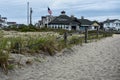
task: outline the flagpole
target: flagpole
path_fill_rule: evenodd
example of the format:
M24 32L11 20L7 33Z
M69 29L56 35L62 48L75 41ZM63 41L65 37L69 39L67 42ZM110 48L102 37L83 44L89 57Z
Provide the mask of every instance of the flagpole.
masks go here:
M27 25L29 25L29 2L27 2Z

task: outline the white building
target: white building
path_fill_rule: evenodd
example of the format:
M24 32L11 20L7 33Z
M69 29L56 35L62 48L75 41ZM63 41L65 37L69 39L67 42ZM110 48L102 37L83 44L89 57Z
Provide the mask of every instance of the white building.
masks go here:
M1 17L1 14L0 16L0 28L4 28L4 27L8 26L7 24L7 20L6 22L7 18L5 17Z
M108 28L113 29L120 30L120 20L116 19L111 20L107 19L107 20L103 22L103 26L106 30Z

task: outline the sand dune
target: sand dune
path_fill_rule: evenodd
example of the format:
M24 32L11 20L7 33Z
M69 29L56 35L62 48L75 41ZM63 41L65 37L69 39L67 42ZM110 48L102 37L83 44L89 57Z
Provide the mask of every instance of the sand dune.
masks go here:
M84 44L82 45L84 46L75 46L71 49L73 50L65 50L61 53L65 53L62 55L57 55L53 57L47 56L45 61L41 63L36 62L31 65L27 65L23 67L20 69L15 69L14 71L10 71L8 75L6 76L2 73L0 71L0 80L120 80L120 35L114 35L113 37L109 37L104 39L98 40L100 41Z

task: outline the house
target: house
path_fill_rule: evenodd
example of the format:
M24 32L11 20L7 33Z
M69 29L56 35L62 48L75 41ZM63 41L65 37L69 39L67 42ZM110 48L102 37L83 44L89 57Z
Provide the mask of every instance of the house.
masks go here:
M5 17L1 17L1 14L0 16L0 28L4 28L4 27L8 26L6 20L8 19Z
M100 29L100 25L101 26L99 22L97 21L92 21L91 28L92 26L91 30L95 30Z
M7 22L8 27L9 26L13 26L17 25L16 22Z
M103 26L105 29L109 29L107 28L111 29L120 30L120 20L118 19L110 19L112 20L108 19L107 20L103 22Z
M40 27L39 28L43 27L47 27L49 22L51 22L54 18L55 20L55 16L49 15L45 16L43 16L40 18L42 19L37 22L39 23L36 23L36 27Z
M99 22L95 21L91 21L87 19L84 19L83 15L80 20L79 18L80 23L81 21L80 31L84 31L86 26L88 29L89 30L96 30L98 26L99 29L100 27L100 26Z
M65 11L62 11L61 14L50 22L49 21L48 27L50 28L59 29L72 30L79 30L80 24L81 24L79 20L73 16L71 17L67 16L65 13Z
M86 19L84 19L83 15L80 20L79 18L80 23L81 21L80 31L84 31L86 26L87 27L89 28L87 29L91 28L91 26L92 22L90 20Z

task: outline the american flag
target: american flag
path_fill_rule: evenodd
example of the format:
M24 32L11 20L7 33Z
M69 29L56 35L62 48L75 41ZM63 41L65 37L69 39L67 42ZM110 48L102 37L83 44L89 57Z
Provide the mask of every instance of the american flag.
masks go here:
M51 16L52 12L48 6L48 12Z

